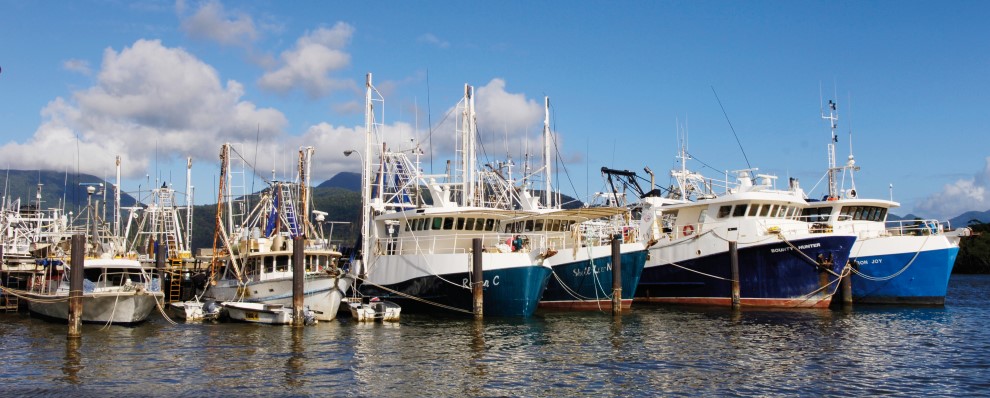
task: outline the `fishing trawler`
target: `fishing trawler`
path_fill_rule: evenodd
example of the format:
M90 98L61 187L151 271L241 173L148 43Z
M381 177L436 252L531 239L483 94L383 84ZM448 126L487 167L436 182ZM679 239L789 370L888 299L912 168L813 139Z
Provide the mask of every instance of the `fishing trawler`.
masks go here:
M299 183L272 181L268 189L261 193L258 204L247 214L237 214L235 208L249 208L243 201L234 206L232 200L246 201L249 196L230 197L226 187L230 184L230 166L231 146L225 143L221 152L222 169L214 243L214 253L210 269L211 279L203 296L221 302L248 302L292 307L293 294L293 241L298 239L303 241L304 281L304 305L314 312L318 320L330 321L335 318L345 292L353 283L353 279L336 266L341 253L336 251L308 219L309 207L309 167L313 147L300 148ZM324 213L315 211L318 222L322 222ZM226 206L228 216L225 224L223 214Z
M90 186L86 188L91 197L87 211L88 217L85 231L89 231L87 250L82 264L73 264L68 260L72 253L66 248L67 240L61 241L51 256L36 260L43 269L29 281L28 290L19 295L28 302L28 308L32 313L59 320L68 320L68 315L71 267L83 266L82 321L90 323L119 324L134 324L142 322L157 308L161 308L164 298L160 283L152 269L143 266L135 259L123 256L122 239L110 233L104 222L98 217L91 199L96 187Z
M552 182L555 162L551 152L554 147L550 126L549 97L544 97L544 106L542 166L532 171L527 160L521 169L521 178L513 180L513 164L511 160L487 165L478 173L488 191L508 200L493 202L499 208L529 211L536 213L503 225L501 230L514 238L506 243L514 251L535 251L544 264L551 267L551 276L539 304L539 308L571 310L610 310L614 301L612 241L617 240L621 277L620 306L629 310L646 258L645 248L638 240L638 230L632 222L629 210L616 193L608 194L599 193L591 203L577 208L563 209L559 190L554 189Z
M377 119L375 102L382 104L384 100L372 84L370 73L366 81L366 144L362 159L362 231L361 258L356 271L361 282L359 294L393 301L410 312L443 311L469 314L473 312L472 275L473 239L482 239L483 314L497 316L531 316L546 286L551 270L533 251L513 251L504 243L513 236L502 232L502 226L535 214L526 211L508 210L495 206L482 194L485 189L479 184L474 147L477 135L474 129L473 88L466 85L460 113L461 148L458 152L457 169L453 175L426 175L420 172L417 151L389 151L381 134L381 119ZM377 158L378 170L372 170L373 156ZM410 158L410 153L417 156L416 161Z
M802 210L806 205L803 192L793 178L788 191L774 188L775 175L755 174L755 169L737 171L735 185L726 184L721 195L713 189L718 183L686 168L687 152L683 145L679 153L682 168L670 171L674 183L663 196L657 189L642 197L636 212L640 214L640 231L650 253L635 298L646 302L729 306L733 304L732 284L735 279L739 284L738 304L742 306L765 307L828 307L847 262L850 250L856 239L852 234L812 234L809 224L800 219ZM730 243L735 242L738 258L738 277L732 276Z
M60 207L46 208L42 201L42 184L38 184L34 203L22 204L21 198L10 200L4 196L0 212L0 309L7 311L19 311L22 306L17 294L12 292L8 294L1 290L5 289L22 290L27 289L28 283L44 271L35 259L40 258L47 258L53 255L57 243L68 238L68 218Z
M803 212L803 217L814 226L813 231L856 234L857 238L850 255L854 265L852 269L852 294L854 303L871 304L898 304L943 305L951 272L958 252L960 237L970 235L970 229L964 228L949 232L944 225L936 220L924 219L887 222L889 209L899 207L898 203L891 200L859 198L856 188L854 174L859 169L851 152L845 165L837 166L835 157L836 129L838 116L836 102L829 100L827 116L822 109L822 118L828 121L832 136L828 146L829 166L827 173L829 192L820 200L809 200L808 207ZM848 190L839 184L839 180L850 183Z

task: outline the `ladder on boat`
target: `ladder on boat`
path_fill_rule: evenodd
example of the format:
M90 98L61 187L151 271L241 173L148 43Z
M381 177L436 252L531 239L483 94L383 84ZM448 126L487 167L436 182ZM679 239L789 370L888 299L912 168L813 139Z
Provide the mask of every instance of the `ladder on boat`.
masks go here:
M159 190L158 195L158 216L156 221L160 229L168 257L173 258L178 257L181 249L179 246L181 239L178 228L179 223L174 205L174 199L172 191L164 188Z
M19 297L9 294L3 294L3 312L18 312L19 304Z
M288 184L279 184L280 193L279 206L281 207L280 211L284 216L292 239L301 235L301 229L297 219L294 203L295 203L292 187Z
M171 277L170 280L168 294L166 298L168 302L182 301L182 296L183 266L183 260L178 258L174 258L169 261L169 273Z
M4 312L17 312L19 307L19 298L16 296L5 291L0 293L0 301L1 299L4 305L0 308ZM11 276L9 272L7 274L7 279L4 283L4 288L11 286Z

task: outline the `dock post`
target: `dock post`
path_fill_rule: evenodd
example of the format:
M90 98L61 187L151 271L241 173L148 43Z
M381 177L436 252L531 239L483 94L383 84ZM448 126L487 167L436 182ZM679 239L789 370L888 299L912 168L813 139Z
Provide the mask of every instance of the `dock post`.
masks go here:
M159 281L159 285L165 297L165 302L170 302L174 299L167 296L171 290L166 288L167 284L166 285L165 252L165 247L161 245L156 245L155 254L155 269L157 273Z
M621 252L620 247L622 240L622 235L616 233L611 242L612 279L612 315L620 315L622 311L622 298L621 263Z
M738 243L735 241L729 241L730 264L731 270L731 304L733 309L739 309L741 305L740 290L740 283L738 253Z
M68 311L68 338L77 338L81 337L81 320L84 307L82 297L83 293L84 265L86 237L78 234L71 237L71 257L69 306Z
M848 272L844 272L845 276L841 280L840 282L842 290L842 303L845 308L851 308L853 304L852 285L852 280L851 282L852 274L852 264L847 264L846 268L850 268ZM847 271L844 268L843 271Z
M474 316L477 320L483 318L483 285L482 248L482 238L472 238L472 280L473 308Z
M303 237L298 236L293 239L293 281L292 297L293 317L293 322L294 326L303 326L305 321L303 316L304 310L304 278L305 274L304 257L304 248L305 242Z

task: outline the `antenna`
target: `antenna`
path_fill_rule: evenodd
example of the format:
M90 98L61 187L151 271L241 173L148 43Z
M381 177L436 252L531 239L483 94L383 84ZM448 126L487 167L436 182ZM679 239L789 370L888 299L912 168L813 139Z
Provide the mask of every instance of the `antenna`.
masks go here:
M753 169L743 148L737 134L736 133L719 98L713 86L711 86L713 92L730 128L737 142L746 162L748 169Z

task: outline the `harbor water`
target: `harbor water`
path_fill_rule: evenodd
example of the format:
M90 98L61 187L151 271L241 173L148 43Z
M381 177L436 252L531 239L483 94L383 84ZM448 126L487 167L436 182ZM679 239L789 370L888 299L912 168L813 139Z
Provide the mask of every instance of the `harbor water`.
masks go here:
M758 310L634 305L632 311L617 319L608 312L542 312L529 319L487 319L478 323L467 317L439 317L405 314L398 324L359 324L345 318L305 328L224 323L170 324L159 315L136 327L84 325L82 339L66 340L66 326L16 314L0 314L0 391L13 396L344 396L594 396L769 395L833 396L893 395L962 396L987 395L990 387L990 276L952 275L945 308L877 307L856 306L853 310Z

